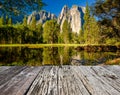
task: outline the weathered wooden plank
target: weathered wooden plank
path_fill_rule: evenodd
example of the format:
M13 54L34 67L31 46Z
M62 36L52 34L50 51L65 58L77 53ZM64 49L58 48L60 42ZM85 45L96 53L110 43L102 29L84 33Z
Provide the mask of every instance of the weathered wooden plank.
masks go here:
M119 76L118 76L114 73L102 67L98 66L96 67L92 67L90 68L94 71L92 72L96 72L94 73L98 76L104 81L114 88L118 91L120 92L120 80Z
M62 67L56 66L52 66L32 67L25 67L15 66L13 67L3 67L3 70L1 66L0 69L1 69L0 76L0 95L120 95L120 71L119 73L120 67L118 66L103 66L105 67L99 66L60 66Z
M57 82L58 86L57 84L58 91L58 95L64 95L63 89L64 90L62 82L63 77L63 73L61 68L58 69L57 80ZM62 68L63 68L63 67L62 66Z
M120 65L114 65L110 66L106 65L108 66L102 66L105 68L110 71L111 71L116 74L116 75L120 77Z
M45 95L46 94L47 95L47 89L49 85L48 85L50 78L50 73L52 68L50 65L49 67L47 66L45 67L44 68L41 72L40 72L31 86L26 95ZM43 91L44 89L44 93ZM46 88L45 89L45 87L46 87Z
M90 95L87 90L83 85L81 81L78 77L78 76L74 70L73 71L72 66L63 66L65 67L61 68L61 72L63 73L58 75L63 76L62 79L62 83L60 84L63 84L63 88L62 86L64 94L62 95L84 95L82 94L86 95ZM61 93L59 94L61 95Z
M52 82L49 82L48 93L46 94L51 95L58 95L58 89L57 84L57 80L58 68L60 67L55 67L57 66L53 67L53 69L51 71L51 80L50 81Z
M27 94L28 95L81 95L85 94L86 95L90 95L87 91L85 87L84 87L82 83L77 76L78 75L74 75L77 73L74 73L70 67L66 66L65 66L61 68L54 66L56 67L50 67L52 68L45 67L45 68L42 74L41 75L41 71L40 73L37 77L35 81L34 81L32 86L30 88Z
M2 72L12 67L10 66L0 66L0 72Z
M81 80L78 76L79 73L76 73L73 68L74 67L69 68L71 69L71 75L73 76L70 76L74 78L73 79L71 82L71 83L74 82L75 85L76 83L76 88L77 90L75 91L79 93L74 94L77 95L90 95L90 94L86 88ZM69 80L68 79L68 81L69 81ZM80 91L81 92L79 92L79 91ZM81 93L82 94L80 94L80 93Z
M12 67L2 72L0 72L0 85L4 84L5 83L18 74L27 67L21 66L12 66Z
M110 85L105 82L107 81L103 81L100 77L95 74L96 73L92 71L91 67L84 67L83 66L76 68L75 66L73 69L80 74L79 75L79 76L82 81L84 85L89 91L90 94L91 92L91 95L119 95L120 93L120 92L119 92L111 86Z
M60 90L58 89L59 90L59 95L68 95L68 87L67 87L67 80L66 80L67 75L66 75L67 70L65 66L63 66L62 68L59 69L59 73L58 73L59 75L58 76L59 76L59 86L61 84L62 87L60 88ZM72 95L72 92L71 95ZM60 90L62 90L60 91ZM61 89L62 88L62 89Z
M9 80L4 84L0 86L0 93L3 95L24 95L26 91L32 83L36 76L40 70L42 68L38 67L28 67L26 68L18 74Z

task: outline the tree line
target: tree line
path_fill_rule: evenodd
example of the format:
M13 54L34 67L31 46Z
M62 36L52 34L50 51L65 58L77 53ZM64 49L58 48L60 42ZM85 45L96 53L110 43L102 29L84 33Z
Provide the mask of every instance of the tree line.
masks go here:
M62 32L60 32L60 26L57 22L56 20L52 20L46 21L43 25L41 24L37 24L36 26L36 20L35 16L32 17L32 21L30 25L27 25L27 17L25 16L22 23L12 24L12 20L11 17L7 16L5 18L3 17L0 18L0 43L3 44L13 44L17 43L22 44L36 44L40 43L51 44L55 43L74 44L119 44L120 42L120 38L119 40L120 34L120 25L119 21L120 15L119 8L120 10L119 0L113 0L115 1L107 0L99 0L90 8L87 3L86 8L84 16L84 24L82 28L79 33L79 34L76 33L71 31L70 24L67 20L64 21L62 29ZM96 19L95 17L97 17L97 21ZM111 6L108 5L111 4Z

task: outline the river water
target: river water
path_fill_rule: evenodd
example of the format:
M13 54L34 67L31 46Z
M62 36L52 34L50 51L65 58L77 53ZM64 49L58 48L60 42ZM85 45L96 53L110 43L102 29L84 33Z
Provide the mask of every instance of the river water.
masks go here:
M119 51L113 52L93 52L79 51L75 49L77 47L49 47L37 48L19 47L1 47L0 50L0 65L3 66L35 66L52 65L75 65L79 66L80 65L86 65L84 66L91 65L99 65L104 64L104 65L108 62L112 60L119 59L120 57L120 53ZM120 64L119 61L118 63L114 63L116 64Z

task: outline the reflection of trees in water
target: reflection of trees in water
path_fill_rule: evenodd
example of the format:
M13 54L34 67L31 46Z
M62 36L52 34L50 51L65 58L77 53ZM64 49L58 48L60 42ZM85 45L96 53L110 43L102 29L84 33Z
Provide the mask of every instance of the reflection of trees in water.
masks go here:
M45 47L43 50L43 65L70 65L70 58L72 54L72 50L68 47Z
M72 49L69 47L59 47L59 53L62 66L63 65L70 65L70 59L72 55Z
M25 65L37 66L42 65L42 55L43 49L41 48L29 49L31 48L24 48L21 52L21 59L22 57L21 61L22 59L24 64L25 62Z
M44 47L43 50L43 65L60 65L60 60L58 51L58 47Z
M4 48L0 48L0 65L27 65L32 66L49 65L71 65L71 60L73 58L78 58L77 61L76 60L72 61L72 62L78 62L78 66L79 64L79 62L81 62L80 65L96 65L102 63L106 62L104 61L112 60L112 59L120 57L120 53L118 52L91 52L77 51L72 47L50 47L38 48L34 48L12 47L8 47ZM77 64L72 64L75 65Z
M8 47L10 48L0 48L0 63L4 63L1 65L27 65L31 66L29 65L35 66L43 64L42 63L42 50L43 52L42 48L36 49L23 48L19 47L18 49L18 47L14 48L12 47Z
M79 52L80 58L80 60L83 60L84 64L82 65L96 65L101 64L107 61L108 60L113 59L119 55L114 55L117 53L113 52L89 52L81 51L83 52Z
M16 48L8 47L10 48L7 47L5 48L0 48L0 63L4 63L2 64L5 65L9 63L16 62L14 61L19 61L20 60L19 55L20 57L20 53L19 53L21 50L21 48Z

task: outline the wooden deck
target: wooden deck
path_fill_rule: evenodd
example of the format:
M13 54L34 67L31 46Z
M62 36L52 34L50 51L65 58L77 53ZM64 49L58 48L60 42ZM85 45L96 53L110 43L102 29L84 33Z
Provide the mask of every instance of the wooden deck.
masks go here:
M61 66L63 67L55 66L49 66L35 67L31 67L13 66L11 67L3 66L1 67L0 68L0 95L120 95L120 66Z

